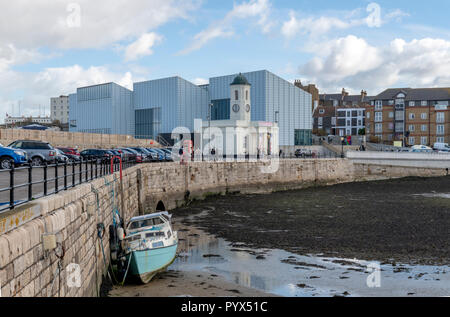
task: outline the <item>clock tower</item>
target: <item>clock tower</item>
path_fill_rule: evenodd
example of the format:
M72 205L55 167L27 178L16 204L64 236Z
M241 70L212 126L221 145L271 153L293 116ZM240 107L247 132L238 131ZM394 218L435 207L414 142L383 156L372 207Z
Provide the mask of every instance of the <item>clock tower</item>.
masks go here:
M234 80L230 85L230 120L237 121L245 121L250 122L251 118L251 99L250 94L251 86L247 79L240 73Z

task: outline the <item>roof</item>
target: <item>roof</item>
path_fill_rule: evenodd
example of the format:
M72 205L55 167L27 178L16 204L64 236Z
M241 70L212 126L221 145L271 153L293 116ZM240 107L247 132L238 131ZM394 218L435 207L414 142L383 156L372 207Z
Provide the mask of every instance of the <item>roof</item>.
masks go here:
M388 100L395 99L399 93L404 93L406 96L405 101L436 100L450 100L450 88L443 87L445 88L395 88L387 89L378 95L373 99L382 100Z
M250 85L250 84L245 76L241 75L243 74L241 73L236 77L235 77L234 81L230 84L231 86L234 85Z
M130 220L131 221L139 221L154 218L158 217L163 215L169 217L169 218L171 217L168 212L157 212L159 213L155 213L142 216L135 217Z
M343 101L346 102L356 103L365 102L369 102L375 98L374 96L365 96L363 100L361 100L362 95L345 95ZM319 97L320 100L329 101L336 100L341 101L342 99L342 93L337 93L339 94L320 94Z

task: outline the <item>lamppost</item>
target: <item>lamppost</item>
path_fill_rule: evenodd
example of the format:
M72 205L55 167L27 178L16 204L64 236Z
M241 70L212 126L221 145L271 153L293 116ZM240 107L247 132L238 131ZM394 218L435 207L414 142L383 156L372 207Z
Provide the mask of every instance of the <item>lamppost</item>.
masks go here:
M212 113L212 109L214 105L215 104L211 103L209 105L209 113L208 117L209 123L209 143L211 146L211 121ZM209 149L210 155L211 153L211 149Z
M345 157L344 152L344 146L345 138L343 137L341 137L341 158L344 158Z

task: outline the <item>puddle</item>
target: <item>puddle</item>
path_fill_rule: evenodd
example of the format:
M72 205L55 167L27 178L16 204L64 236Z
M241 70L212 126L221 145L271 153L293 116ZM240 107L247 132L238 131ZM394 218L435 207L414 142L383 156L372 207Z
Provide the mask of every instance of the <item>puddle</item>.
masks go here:
M445 198L450 199L450 193L427 193L423 194L416 194L413 196L420 196L428 198Z
M217 275L230 282L276 295L292 297L367 296L450 296L450 266L421 266L381 264L380 281L380 287L371 288L367 287L367 280L372 271L367 268L372 262L354 259L329 258L311 255L302 256L281 250L273 249L254 249L247 247L242 243L230 243L222 239L211 236L195 228L177 225L180 241L179 250L179 256L169 269L179 271L201 271Z

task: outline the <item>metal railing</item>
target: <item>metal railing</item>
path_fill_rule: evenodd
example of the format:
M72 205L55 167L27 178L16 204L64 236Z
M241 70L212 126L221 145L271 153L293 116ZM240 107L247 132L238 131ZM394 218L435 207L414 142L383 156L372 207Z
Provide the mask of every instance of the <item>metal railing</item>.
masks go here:
M65 163L46 164L37 167L30 164L17 168L13 167L6 170L0 170L0 179L4 179L6 173L9 177L9 186L0 190L0 213L14 208L34 200L74 188L78 185L121 171L135 165L136 161L120 160L115 158L110 161L95 159L85 160L81 159L79 162ZM35 180L37 176L33 172L41 171L41 180ZM32 194L35 189L42 191L36 194ZM18 190L22 190L22 196L18 197ZM22 179L21 184L16 184L17 179ZM4 193L10 193L6 196Z

